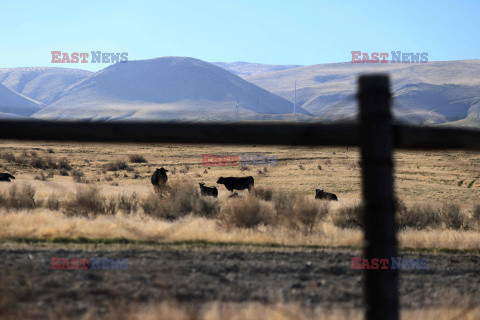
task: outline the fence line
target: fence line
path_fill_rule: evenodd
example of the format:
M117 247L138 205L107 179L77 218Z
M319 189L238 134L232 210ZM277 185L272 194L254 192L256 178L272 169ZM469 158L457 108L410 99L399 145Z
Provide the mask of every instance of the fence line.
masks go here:
M295 146L360 146L359 131L359 125L352 123L329 124L315 123L283 123L273 122L252 124L248 123L185 123L139 122L93 122L71 121L11 120L0 120L0 139L40 141L65 141L143 143L224 144L290 145ZM474 130L457 128L419 127L401 124L393 124L393 145L395 149L428 149L432 150L453 149L463 149L480 150L480 130Z

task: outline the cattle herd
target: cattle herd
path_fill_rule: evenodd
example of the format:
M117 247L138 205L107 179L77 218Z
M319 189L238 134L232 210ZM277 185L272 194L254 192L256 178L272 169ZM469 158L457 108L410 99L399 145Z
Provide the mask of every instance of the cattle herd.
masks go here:
M233 192L236 190L243 190L248 189L250 192L254 186L254 179L251 175L247 177L220 177L217 182L217 184L223 184L229 192ZM152 173L151 182L154 188L157 193L167 185L168 178L167 175L168 170L161 168ZM211 187L205 186L205 183L199 183L200 191L203 196L207 196L218 197L218 190L215 186ZM325 192L322 190L316 189L315 199L321 199L338 201L336 194ZM9 182L16 177L8 173L0 173L0 181Z
M217 180L217 184L223 184L229 192L234 192L234 190L243 190L248 189L250 192L254 186L254 179L251 175L247 177L221 177ZM151 181L153 185L155 190L157 191L166 186L166 183L168 179L166 173L168 170L163 168L159 169L156 169L151 178ZM203 196L207 196L218 197L218 190L215 186L211 187L205 186L205 183L199 183L200 191ZM325 192L319 189L316 189L315 199L320 199L338 201L336 194ZM233 193L230 197L234 197L239 195L237 193Z

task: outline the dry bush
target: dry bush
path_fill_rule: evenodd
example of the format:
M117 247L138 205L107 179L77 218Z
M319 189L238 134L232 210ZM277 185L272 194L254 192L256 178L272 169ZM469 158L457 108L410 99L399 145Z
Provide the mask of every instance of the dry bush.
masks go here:
M416 204L409 208L399 199L396 204L397 206L396 213L398 226L400 229L411 228L419 230L423 230L430 227L435 229L441 225L441 218L439 212L437 208L431 205L425 204L420 205Z
M473 212L473 216L472 217L476 223L480 224L480 205L476 205L474 208Z
M63 211L66 215L71 216L85 216L83 217L95 216L101 214L106 214L110 208L107 206L112 204L110 203L107 204L107 200L101 194L99 190L96 186L91 186L87 187L78 187L76 193L71 201L67 201L63 207Z
M162 219L173 220L183 217L193 212L200 197L197 187L191 183L181 182L172 182L159 194L151 195L142 201L141 206L146 214Z
M350 228L354 229L363 228L364 224L364 210L362 204L357 204L355 205L341 208L335 211L332 217L333 224L338 227L343 228Z
M258 198L265 201L271 201L273 196L273 192L272 189L265 188L259 187L257 187L253 189L253 194Z
M215 218L217 217L219 213L221 208L219 202L216 198L210 197L199 197L197 200L193 213L196 217L197 216L208 218Z
M63 157L61 158L60 158L57 165L58 169L69 171L72 169L72 168L68 159L64 157Z
M134 154L129 156L129 161L133 163L148 163L148 162L144 156L139 154Z
M47 199L46 206L47 208L52 211L56 211L60 210L60 202L56 195L54 194L53 194Z
M107 163L105 167L106 170L109 171L131 170L133 169L128 165L126 161L118 159L118 160L111 162Z
M6 161L9 162L14 163L16 162L16 158L12 151L8 151L10 152L6 152L2 153L0 157Z
M297 198L296 194L282 191L274 192L272 199L274 204L274 208L277 214L275 222L278 224L291 225L290 221L295 219L294 214L294 206Z
M0 193L0 206L8 210L28 210L33 209L40 205L39 201L35 202L35 195L36 191L35 188L28 184L22 184L19 189L18 184L13 184L8 191L8 193Z
M267 225L270 224L274 216L274 212L270 207L263 205L259 199L250 195L244 198L237 198L230 200L229 205L223 208L221 214L221 218L227 227L248 228L255 228L261 224Z
M309 200L304 197L297 197L294 207L293 221L292 221L297 228L303 229L304 233L307 234L312 233L315 226L318 222L323 219L328 215L330 207L328 201L315 201Z
M135 192L130 195L129 196L124 194L120 195L118 198L118 209L124 213L127 214L136 213L138 209L138 200L137 195Z
M454 230L469 229L470 227L470 222L467 216L461 212L459 204L449 203L444 203L440 208L440 216L444 224L447 229L456 229Z
M79 183L88 183L88 181L86 178L84 173L80 170L73 170L71 173L72 178L74 182Z

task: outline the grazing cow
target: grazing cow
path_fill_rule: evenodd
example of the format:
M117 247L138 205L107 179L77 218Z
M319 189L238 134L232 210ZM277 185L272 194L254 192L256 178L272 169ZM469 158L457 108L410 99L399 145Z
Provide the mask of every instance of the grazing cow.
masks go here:
M227 189L228 190L232 192L234 191L232 190L241 190L248 189L250 192L254 185L254 179L251 175L247 177L220 177L217 182L217 184L224 184Z
M152 174L151 178L151 182L155 189L155 191L158 191L166 185L168 178L166 172L168 172L168 170L167 170L163 168L159 169L155 169L157 170Z
M323 190L317 189L316 188L316 192L315 199L322 199L338 201L338 199L336 195L332 193L324 192Z
M12 175L8 173L0 173L0 181L7 182L11 182L11 179L15 179L16 178Z
M216 187L206 187L204 183L199 183L200 188L202 196L209 196L218 197L218 191Z

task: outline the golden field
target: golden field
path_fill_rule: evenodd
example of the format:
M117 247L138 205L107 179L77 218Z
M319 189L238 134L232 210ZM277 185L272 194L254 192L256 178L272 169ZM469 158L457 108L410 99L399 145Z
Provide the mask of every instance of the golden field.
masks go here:
M79 189L94 185L102 196L109 198L136 193L140 201L154 194L149 178L156 168L164 167L169 170L169 184L178 182L195 184L203 182L208 186L216 185L219 190L219 201L222 207L230 205L229 192L221 185L215 184L219 176L254 176L256 187L302 195L313 202L316 188L337 194L339 202L329 202L330 213L359 203L361 198L359 151L351 148L330 148L239 146L80 144L34 143L5 141L0 144L0 154L14 154L16 162L3 155L0 161L1 171L13 173L16 177L15 183L0 183L0 192L7 193L12 184L30 185L36 190L35 199L40 202L46 202L52 195L61 202L73 198ZM322 246L337 247L347 246L360 247L362 239L361 230L345 229L335 226L329 217L317 223L310 234L280 226L265 226L249 229L226 227L216 220L187 216L172 222L143 215L141 207L136 214L103 215L93 218L65 215L60 211L42 207L33 210L5 211L0 217L0 237L4 239L21 238L122 238L134 240L166 242L198 240L216 242ZM480 154L472 152L399 151L395 153L396 195L408 205L441 205L446 202L458 204L463 214L473 220L474 207L480 203ZM432 230L428 228L424 230L405 229L399 232L400 246L406 248L414 248L475 250L480 248L480 234L476 228L465 230ZM278 166L249 166L245 171L239 166L202 166L202 154L221 156L239 156L244 153L278 157ZM67 176L61 175L60 169L36 168L31 162L31 158L67 159L71 167ZM119 170L112 169L111 164L118 160L124 161L129 168ZM147 162L134 164L129 160L132 155L141 155ZM72 171L83 172L82 183L73 182Z

